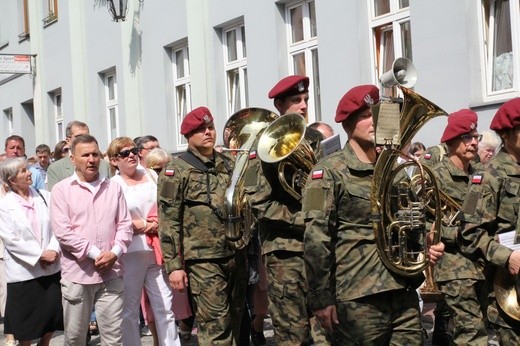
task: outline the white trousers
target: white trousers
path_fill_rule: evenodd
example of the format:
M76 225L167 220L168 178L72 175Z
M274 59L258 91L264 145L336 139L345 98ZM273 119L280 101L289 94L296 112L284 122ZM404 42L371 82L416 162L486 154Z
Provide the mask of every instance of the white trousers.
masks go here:
M121 319L123 299L123 280L120 276L107 282L96 284L85 285L74 283L62 278L61 282L63 307L64 313L64 321L65 337L64 344L74 346L85 344L88 329L92 310L95 305L96 315L100 337L101 345L112 346L122 345L121 324Z
M166 274L162 267L156 264L153 251L137 251L124 254L121 259L124 266L124 289L122 325L124 346L141 346L139 327L139 312L142 290L145 288L149 298L155 321L160 346L181 346L175 322L175 318L172 308L172 292L167 279Z

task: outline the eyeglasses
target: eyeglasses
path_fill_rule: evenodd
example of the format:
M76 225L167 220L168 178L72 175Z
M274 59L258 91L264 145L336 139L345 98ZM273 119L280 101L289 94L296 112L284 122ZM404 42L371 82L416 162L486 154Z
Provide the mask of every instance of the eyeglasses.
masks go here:
M118 153L117 156L124 158L130 157L129 156L130 154L137 155L139 151L138 148L134 147L134 148L126 150L124 150Z
M471 134L465 134L460 136L464 143L469 143L474 139L478 142L480 142L482 139L483 135L481 134L469 135Z

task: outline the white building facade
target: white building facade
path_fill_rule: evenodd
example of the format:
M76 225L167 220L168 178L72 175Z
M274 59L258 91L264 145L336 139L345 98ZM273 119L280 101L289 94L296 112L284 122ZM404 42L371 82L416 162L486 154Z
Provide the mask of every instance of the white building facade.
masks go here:
M3 139L14 133L26 138L27 153L31 155L36 145L44 142L52 148L64 135L65 125L74 119L86 122L104 150L116 136L155 135L165 149L176 153L186 148L186 141L178 132L184 115L196 106L208 106L215 118L220 140L225 121L236 111L245 107L259 107L276 110L266 94L278 80L290 74L304 74L310 77L309 122L319 120L331 124L338 133L344 132L334 119L337 102L347 90L358 84L378 84L379 76L390 68L394 58L405 57L412 59L418 72L418 80L414 90L449 113L464 108L471 108L479 114L479 130L486 130L498 107L504 102L520 95L520 0L442 0L430 1L408 0L298 0L285 1L257 0L129 0L126 22L113 22L107 10L107 0L0 0L0 55L24 54L32 55L32 74L0 74L0 133ZM447 120L443 117L429 121L415 138L428 146L438 143Z

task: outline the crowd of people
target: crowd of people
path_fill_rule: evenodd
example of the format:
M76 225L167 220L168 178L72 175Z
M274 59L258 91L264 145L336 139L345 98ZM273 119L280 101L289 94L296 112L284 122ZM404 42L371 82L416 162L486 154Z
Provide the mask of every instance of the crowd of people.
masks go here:
M104 155L86 123L74 120L66 127L66 140L58 143L52 152L48 144L37 145L34 156L27 159L24 139L16 134L7 138L0 168L3 187L0 202L0 237L5 248L0 263L0 298L7 345L29 345L37 338L42 346L49 345L55 331L64 330L65 345L83 345L94 330L104 345L140 345L140 326L147 325L157 345L179 345L190 338L195 323L199 345L266 345L263 328L265 316L270 315L277 345L420 345L424 343L419 289L425 278L423 272L408 274L394 270L383 258L373 224L380 216L374 213L373 189L378 157L392 146L375 144L377 127L372 107L380 103L380 90L374 85L358 85L347 91L338 103L334 120L346 133L348 143L334 153L324 153L321 143L335 133L330 125L319 122L307 126L298 139L311 149L302 159L312 163L312 170L260 160L258 138L248 150L247 167L241 173L239 190L243 191L251 219L251 241L243 248L224 229L242 221L243 214L231 215L225 208L235 173L235 150L216 150L217 137L213 115L207 107L194 108L182 121L180 133L188 142L187 152L174 157L161 148L155 136L114 138ZM409 243L426 257L429 278L435 282L442 298L437 303L433 344L487 345L489 328L493 328L501 345L520 344L520 317L503 304L492 283L496 276L514 283L520 269L520 250L514 250L520 223L520 98L502 104L491 122L491 131L479 132L477 113L465 108L450 114L439 145L428 148L416 141L400 151L395 163L407 169L398 179L412 182L427 167L438 187L459 212L447 220L425 208L421 224L408 231L426 230L427 237L410 236ZM297 115L307 120L309 78L290 75L276 83L268 94L280 117ZM436 224L441 226L437 243L432 234ZM287 182L294 183L289 194Z

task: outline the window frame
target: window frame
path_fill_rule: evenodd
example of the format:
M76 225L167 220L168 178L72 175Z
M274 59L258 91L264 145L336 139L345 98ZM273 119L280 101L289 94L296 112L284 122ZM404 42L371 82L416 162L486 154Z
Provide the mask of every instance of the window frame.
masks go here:
M111 71L103 74L103 82L105 101L105 111L107 130L108 144L114 139L120 136L120 128L118 96L117 80L117 76L116 71ZM113 77L113 99L110 99L110 91L109 78ZM114 123L112 123L112 117L111 111L114 110ZM115 134L112 133L113 125L114 125Z
M171 47L172 76L173 80L173 91L174 117L175 117L174 121L176 129L175 132L180 134L180 128L183 120L187 113L191 112L192 106L191 78L189 54L189 47L188 42ZM177 137L176 146L178 150L187 148L188 144L187 140L183 135L175 136ZM177 61L177 52L182 52L183 60L183 66L184 76L178 76ZM182 88L184 97L181 101L179 97L179 88Z
M44 27L53 23L57 21L58 19L58 0L43 0L43 4L44 14L47 16L42 20Z
M28 8L28 0L20 0L20 2L18 2L19 16L19 30L21 30L20 34L18 36L20 42L30 37L29 11Z
M14 130L13 110L12 108L8 108L3 111L7 124L7 129L8 131L7 136L13 135L15 131Z
M61 89L58 90L51 93L52 100L52 107L55 121L56 139L57 142L61 141L65 139L65 132L63 115L62 100L63 102Z
M513 84L511 88L499 90L493 90L493 79L495 75L493 65L495 60L494 53L494 17L492 17L494 5L498 0L482 0L479 7L479 18L478 23L480 46L480 56L481 54L480 65L481 80L482 90L481 95L483 103L489 103L502 102L511 98L519 96L520 92L520 17L520 0L509 0L510 22L513 65ZM489 3L489 18L486 17L486 3Z
M371 58L374 66L373 75L374 84L380 85L379 77L391 68L385 65L386 58L385 54L386 50L384 32L392 31L393 48L394 60L403 56L413 61L413 57L406 56L406 49L403 48L403 32L402 28L404 23L410 23L410 6L401 7L399 0L389 0L390 8L388 12L378 16L375 15L375 0L368 1L370 17L370 27L372 38L372 42ZM409 51L413 52L413 47L409 46ZM412 30L410 26L410 31Z
M247 72L247 50L245 37L245 26L243 21L240 22L222 29L222 36L224 60L224 66L226 86L227 110L229 117L239 110L248 107L249 102ZM236 59L229 62L229 50L228 33L232 32L233 30L235 34ZM234 82L232 85L230 78L230 73L238 74L238 86ZM238 101L238 105L237 105L236 91L240 92Z
M303 58L305 66L305 71L304 75L309 77L308 122L322 121L321 106L321 101L319 79L319 50L316 18L314 18L316 34L312 33L310 4L312 3L314 7L314 14L315 16L316 0L300 0L290 2L285 5L285 24L287 44L287 52L288 70L290 75L299 74L295 67L297 62L296 56L303 54ZM291 10L301 6L302 8L302 27L303 39L293 43L293 27L291 15Z

